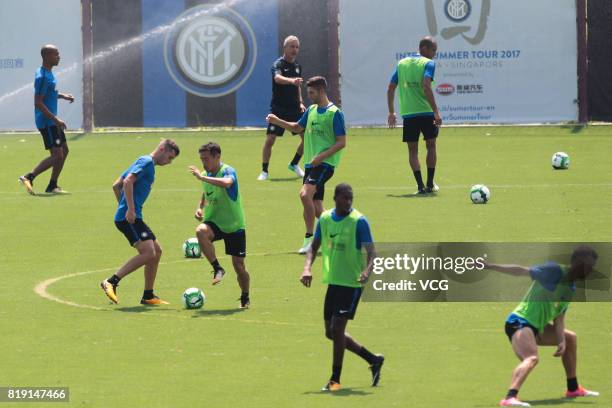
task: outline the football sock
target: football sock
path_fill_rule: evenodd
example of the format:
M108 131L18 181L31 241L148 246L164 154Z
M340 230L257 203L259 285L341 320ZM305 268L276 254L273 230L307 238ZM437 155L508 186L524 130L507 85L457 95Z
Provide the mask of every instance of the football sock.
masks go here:
M244 292L244 290L241 294L241 298L247 298L248 300L249 296L249 292Z
M291 162L290 163L291 166L297 165L300 160L302 156L302 155L296 152L296 153L293 158Z
M305 238L309 238L313 237L313 234L311 233L305 233Z
M340 377L342 369L342 366L332 366L332 375L330 379L330 381L333 381L337 383L340 383Z
M427 187L433 188L434 183L433 182L435 170L435 166L434 168L428 168L427 171Z
M153 299L154 297L153 290L144 290L142 298L146 300Z
M506 396L506 399L508 399L517 397L518 393L518 390L516 389L509 389L509 390Z
M47 187L47 190L51 190L57 187L57 180L50 179L49 183Z
M268 169L269 163L267 162L263 163L262 164L262 171L267 173L268 171Z
M418 186L419 191L420 190L424 188L424 185L422 179L421 171L419 170L413 172L414 174L414 176Z
M211 262L211 264L213 267L215 272L216 272L223 269L220 265L217 259L215 259L215 260Z
M567 389L572 392L577 390L578 388L578 382L576 377L572 378L568 378L567 381Z
M364 347L362 346L361 350L357 353L360 357L367 361L369 364L373 364L376 360L378 358Z
M118 285L118 284L121 279L121 278L114 274L113 276L106 280L110 283L115 286Z
M32 182L34 180L35 176L34 174L30 172L31 173L26 174L25 177L26 178Z

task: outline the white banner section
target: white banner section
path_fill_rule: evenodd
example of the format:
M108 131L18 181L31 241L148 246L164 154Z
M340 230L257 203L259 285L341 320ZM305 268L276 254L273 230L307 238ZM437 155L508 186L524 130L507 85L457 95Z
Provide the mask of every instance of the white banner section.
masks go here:
M42 63L40 49L45 44L54 44L59 48L61 60L58 66L53 68L53 72L56 77L58 92L70 93L75 96L75 102L71 104L64 100L58 100L58 117L65 121L69 129L77 129L82 127L82 71L81 4L80 0L51 1L47 0L1 0L0 5L0 130L35 130L34 109L34 84L35 72Z
M577 120L577 41L575 0L516 0L512 1L474 0L340 0L340 65L342 106L348 122L353 125L384 125L387 117L386 90L398 61L417 52L420 39L426 35L434 36L438 43L435 74L434 95L445 123L533 123L570 121ZM396 95L396 112L399 109Z

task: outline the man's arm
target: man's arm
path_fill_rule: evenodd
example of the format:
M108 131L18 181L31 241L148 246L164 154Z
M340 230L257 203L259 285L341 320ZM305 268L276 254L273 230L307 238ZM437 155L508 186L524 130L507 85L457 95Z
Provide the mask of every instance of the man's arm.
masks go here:
M193 166L189 166L189 170L191 174L199 180L203 181L212 185L224 188L228 188L232 186L234 182L234 177L223 177L219 178L215 177L203 176L198 168L192 165Z
M320 247L321 242L319 237L315 236L313 240L310 248L306 255L305 266L304 264L304 269L300 277L300 280L304 286L309 287L311 286L312 278L311 268L313 263L316 258L317 253Z
M58 93L58 98L67 100L71 103L73 103L75 99L73 95L71 94Z
M123 181L123 190L127 206L126 219L130 224L134 223L136 218L134 201L133 196L133 186L137 179L137 175L131 172Z
M365 283L368 279L371 273L374 259L376 258L376 254L375 250L374 243L370 242L371 243L362 243L366 250L367 256L367 263L366 267L359 277L359 283Z
M511 264L500 264L486 263L484 268L493 270L507 274L517 276L530 276L530 269L527 267Z
M320 153L312 159L311 164L314 166L320 165L323 161L345 147L346 145L346 135L336 136L336 140L335 144L328 149Z
M565 313L562 313L556 317L553 322L558 346L554 354L555 358L563 355L565 351L566 347L565 336L565 326L564 321Z
M44 95L40 95L36 94L35 97L35 105L46 117L54 122L58 127L62 129L66 129L66 123L60 119L56 116L48 109L44 103Z
M396 118L394 106L395 93L396 87L397 89L397 84L393 83L389 83L387 91L388 116L388 124L389 128L395 128L397 120Z
M206 198L205 200L206 194L204 193L202 193L202 195L195 213L195 218L200 221L202 221L203 217L203 215L202 211L204 208L206 204Z
M286 77L280 74L276 73L274 76L274 82L280 85L293 85L299 88L304 80L300 77Z
M432 78L426 76L423 79L422 84L424 93L427 100L434 113L434 121L437 126L439 126L443 123L440 115L438 109L432 89L431 84L432 86Z
M113 183L113 185L112 187L118 203L120 200L121 194L123 187L123 179L124 178L120 177Z
M275 114L270 114L266 116L266 121L271 124L279 126L294 133L298 134L303 132L304 128L300 126L297 122L288 122L279 118Z

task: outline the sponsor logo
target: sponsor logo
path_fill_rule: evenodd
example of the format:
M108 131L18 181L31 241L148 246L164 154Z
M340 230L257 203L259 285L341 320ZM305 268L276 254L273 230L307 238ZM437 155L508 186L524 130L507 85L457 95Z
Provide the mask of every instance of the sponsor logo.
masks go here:
M487 21L490 14L491 4L491 0L481 0L480 5L480 14L477 20L472 15L472 3L468 0L446 0L441 11L442 4L433 0L425 0L427 25L431 36L436 36L440 35L444 40L449 40L457 36L461 36L465 41L472 45L480 44L484 39L487 29ZM447 18L447 20L438 21L437 14L442 14L442 11ZM446 21L448 26L439 28Z
M458 84L456 90L457 94L482 94L484 90L484 86L481 84Z
M436 88L436 92L441 95L450 95L454 93L455 92L455 88L452 84L446 83L442 83L444 84L439 84Z
M245 18L235 11L225 6L200 5L187 10L174 21L165 38L164 55L166 67L171 76L180 87L193 94L205 97L218 97L235 91L250 77L255 64L257 51L255 34Z

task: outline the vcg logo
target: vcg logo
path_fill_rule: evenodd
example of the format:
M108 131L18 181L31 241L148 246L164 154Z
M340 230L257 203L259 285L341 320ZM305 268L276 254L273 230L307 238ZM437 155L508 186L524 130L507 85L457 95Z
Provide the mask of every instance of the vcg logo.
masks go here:
M193 94L205 97L218 97L235 91L248 79L255 65L257 52L255 35L246 19L230 8L219 6L202 5L187 10L174 21L165 39L164 53L165 63L169 73L180 87Z

